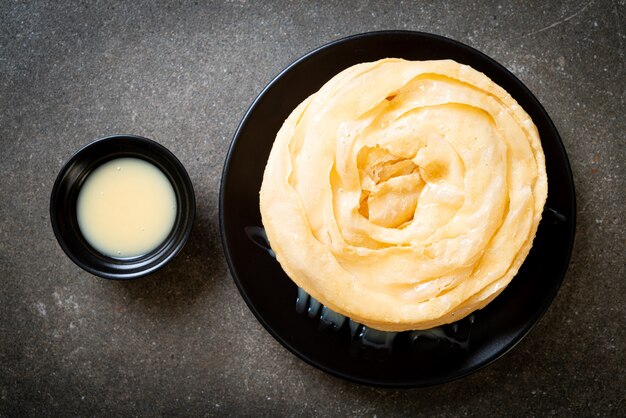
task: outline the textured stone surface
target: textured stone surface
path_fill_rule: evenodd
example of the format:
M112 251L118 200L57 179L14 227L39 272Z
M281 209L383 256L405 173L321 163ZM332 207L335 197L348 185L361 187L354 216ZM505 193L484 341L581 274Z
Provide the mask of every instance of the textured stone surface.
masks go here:
M623 0L486 2L271 2L160 2L138 1L53 2L48 0L29 2L4 1L0 5L0 338L0 415L272 415L402 416L411 415L622 415L624 411L626 255L625 210L624 34L626 8ZM317 46L346 35L378 29L411 29L446 35L484 51L520 77L543 103L562 135L576 179L579 217L576 243L569 273L554 303L534 331L505 358L467 378L434 388L410 390L383 390L351 384L314 369L285 350L257 322L241 298L227 270L219 241L217 207L221 169L230 140L243 114L261 88L287 64ZM190 243L172 264L149 278L127 283L99 280L80 270L65 256L55 240L49 222L48 201L52 183L63 162L78 148L94 138L113 133L133 133L153 138L170 148L185 163L197 190L198 218Z

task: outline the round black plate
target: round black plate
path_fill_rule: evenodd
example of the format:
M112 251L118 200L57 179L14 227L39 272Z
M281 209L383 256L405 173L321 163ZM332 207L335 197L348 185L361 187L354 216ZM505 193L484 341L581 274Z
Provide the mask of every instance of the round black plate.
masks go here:
M247 112L236 133L226 160L222 178L220 198L220 222L223 246L232 275L245 301L263 326L281 343L300 358L321 369L342 378L371 385L391 387L418 387L445 382L471 373L501 357L526 335L547 309L559 289L568 265L574 241L575 223L575 192L570 166L558 133L543 107L528 89L505 68L481 52L455 41L435 35L416 32L394 31L366 33L339 40L312 51L289 66L264 89ZM478 69L508 91L530 115L538 128L546 158L549 192L546 208L532 250L516 277L499 297L477 314L467 349L453 348L446 341L416 346L408 343L408 338L398 338L390 355L383 361L363 355L353 347L349 331L320 330L318 321L295 311L297 288L283 271L277 261L248 237L245 228L260 225L259 192L265 165L276 134L285 119L297 105L340 71L355 64L388 57L421 60L450 58Z

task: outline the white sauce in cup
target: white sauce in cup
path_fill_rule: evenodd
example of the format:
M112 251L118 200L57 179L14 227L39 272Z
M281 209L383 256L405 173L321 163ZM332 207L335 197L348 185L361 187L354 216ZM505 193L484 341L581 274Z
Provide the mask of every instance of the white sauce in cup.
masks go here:
M167 237L174 225L177 209L176 196L172 185L163 172L151 163L137 158L118 158L105 163L98 167L89 175L79 191L77 203L77 217L80 231L91 246L106 256L117 258L129 258L144 255L158 247Z

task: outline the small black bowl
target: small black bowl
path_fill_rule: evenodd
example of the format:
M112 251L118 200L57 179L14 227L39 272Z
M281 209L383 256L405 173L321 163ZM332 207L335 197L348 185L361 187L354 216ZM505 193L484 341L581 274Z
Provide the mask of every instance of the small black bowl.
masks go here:
M74 154L63 167L57 177L51 193L50 210L51 223L56 237L61 247L73 262L88 272L106 279L133 279L145 276L161 268L177 255L189 238L195 217L195 197L192 183L183 165L170 151L163 146L149 139L131 135L115 135L99 139L87 145ZM131 157L143 159L159 168L171 182L177 199L177 215L171 232L162 244L146 255L128 259L117 259L103 255L92 247L86 240L79 229L76 212L76 204L79 191L85 180L92 171L105 162L122 157Z

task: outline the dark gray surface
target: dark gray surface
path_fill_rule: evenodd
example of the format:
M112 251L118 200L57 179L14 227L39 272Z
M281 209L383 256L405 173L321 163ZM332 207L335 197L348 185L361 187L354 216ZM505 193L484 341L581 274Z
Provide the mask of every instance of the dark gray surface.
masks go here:
M220 3L82 2L0 2L0 192L0 415L292 415L381 416L432 415L624 415L626 295L625 177L624 68L624 0L585 2L437 2L427 3L339 2L332 4L265 2L263 7L242 1ZM579 222L572 264L557 298L536 329L505 358L467 378L434 388L398 391L369 388L336 379L300 361L272 339L248 310L228 272L219 241L217 207L221 169L233 132L250 103L266 83L293 60L317 46L346 35L378 29L411 29L446 35L482 50L514 72L539 98L558 127L572 163L577 189ZM197 223L190 242L172 264L149 278L126 283L100 280L76 268L57 245L49 223L48 198L54 179L64 160L89 140L112 133L132 133L153 138L171 149L187 167L197 190Z

